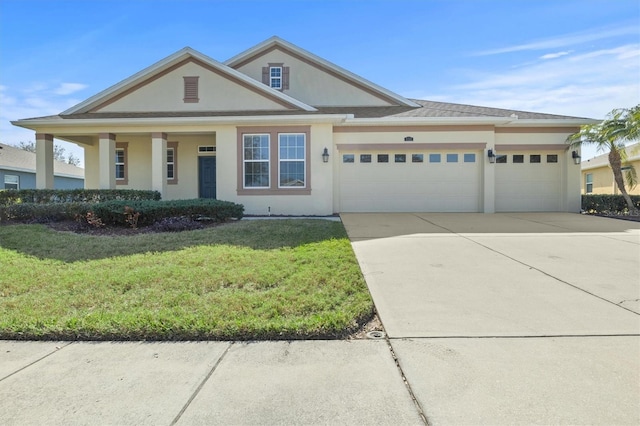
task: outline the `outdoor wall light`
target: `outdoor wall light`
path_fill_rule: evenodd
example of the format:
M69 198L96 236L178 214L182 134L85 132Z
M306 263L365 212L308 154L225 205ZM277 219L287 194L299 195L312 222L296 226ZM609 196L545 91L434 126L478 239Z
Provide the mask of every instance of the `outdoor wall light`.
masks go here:
M579 165L581 162L581 157L578 153L577 151L572 151L572 157L574 161L574 164Z
M412 138L414 137L408 136L404 138L404 141L407 142L411 142L415 139Z
M323 162L326 163L329 161L329 153L327 148L325 147L323 152L322 155Z
M488 158L490 163L495 163L496 159L496 156L492 149L489 149L488 152Z

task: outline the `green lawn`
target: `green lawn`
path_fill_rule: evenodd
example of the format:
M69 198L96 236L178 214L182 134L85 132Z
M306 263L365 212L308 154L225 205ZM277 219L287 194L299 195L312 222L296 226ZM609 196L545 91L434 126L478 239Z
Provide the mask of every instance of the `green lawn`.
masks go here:
M127 236L92 236L54 231L42 225L0 225L0 338L7 339L184 340L199 339L279 339L344 337L372 317L373 305L344 229L341 223L321 220L246 220L197 231Z

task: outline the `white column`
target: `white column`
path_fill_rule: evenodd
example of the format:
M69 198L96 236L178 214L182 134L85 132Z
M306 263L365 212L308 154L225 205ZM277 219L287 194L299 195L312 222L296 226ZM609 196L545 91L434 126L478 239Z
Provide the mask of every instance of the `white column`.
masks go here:
M167 147L167 133L155 132L152 135L151 171L152 189L160 192L163 198L163 200L166 193L167 169L166 157Z
M53 152L53 135L49 134L44 134L36 133L36 189L53 189L54 187Z
M496 154L494 146L489 146L483 152L483 157L482 161L483 167L483 213L495 213L495 170L496 164L489 161L488 153L489 149L493 150L493 154Z
M115 170L115 135L110 133L101 133L99 136L99 189L116 189Z

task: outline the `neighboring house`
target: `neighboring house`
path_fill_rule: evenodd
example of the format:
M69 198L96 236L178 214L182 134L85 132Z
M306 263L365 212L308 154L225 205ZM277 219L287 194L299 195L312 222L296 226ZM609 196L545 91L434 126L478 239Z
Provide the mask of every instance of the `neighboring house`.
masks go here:
M581 163L582 175L582 184L581 188L582 194L619 194L620 192L614 180L613 172L612 172L607 153L595 157ZM634 167L637 173L640 175L640 142L626 147L627 161L622 165L623 176L626 168L630 165ZM633 188L629 188L625 179L625 187L628 193L632 195L640 195L640 185L637 185Z
M161 192L163 199L216 198L244 204L246 214L328 215L336 212L419 211L429 212L580 211L580 168L566 149L565 138L593 120L579 118L405 98L275 36L222 63L187 47L56 116L17 120L13 124L36 131L37 148L42 152L38 166L39 186L50 185L50 174L45 171L51 160L53 137L84 147L87 188L155 189Z
M36 189L36 154L8 145L0 143L0 190L9 189ZM84 169L65 163L53 160L53 188L58 189L75 189L84 187Z

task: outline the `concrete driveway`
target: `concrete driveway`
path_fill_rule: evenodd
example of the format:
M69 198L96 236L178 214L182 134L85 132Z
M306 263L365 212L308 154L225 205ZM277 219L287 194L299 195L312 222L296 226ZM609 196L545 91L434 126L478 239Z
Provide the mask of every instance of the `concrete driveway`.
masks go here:
M342 218L398 361L419 404L431 424L640 424L640 223L564 213L463 214L415 214L342 214Z

